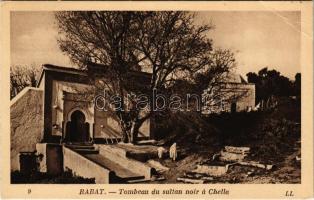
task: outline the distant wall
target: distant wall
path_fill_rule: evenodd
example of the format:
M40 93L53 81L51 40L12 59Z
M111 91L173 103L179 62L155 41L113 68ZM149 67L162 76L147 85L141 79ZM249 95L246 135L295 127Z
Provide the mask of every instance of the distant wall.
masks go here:
M237 111L246 111L250 106L250 108L254 108L255 106L255 85L253 84L243 84L241 87L241 89L247 90L247 93L241 97L240 97L238 102L237 103Z
M19 170L19 152L31 152L36 150L36 143L40 142L43 138L43 91L37 88L27 87L22 90L16 97L11 100L10 111L10 123L11 134L10 136L11 152L10 156L11 160L11 171Z
M95 116L94 133L94 137L97 138L122 138L122 131L119 124L118 120L111 116L110 115L108 111L102 111L95 109ZM148 118L142 125L139 130L139 134L138 137L145 137L149 138L150 136L150 121Z
M255 84L237 83L227 83L217 87L217 91L215 93L215 87L212 91L212 93L208 93L205 89L203 96L209 95L205 98L209 98L208 99L203 108L203 113L205 114L225 112L231 112L231 109L233 102L236 106L236 112L246 111L250 108L255 108Z
M255 85L253 84L229 84L225 87L227 91L231 90L228 94L226 98L227 100L229 95L229 97L231 97L229 102L228 99L225 103L225 111L230 112L231 112L231 104L234 103L236 104L236 111L239 112L243 111L247 111L249 107L252 108L256 107L255 106ZM232 97L230 96L234 96L234 100Z

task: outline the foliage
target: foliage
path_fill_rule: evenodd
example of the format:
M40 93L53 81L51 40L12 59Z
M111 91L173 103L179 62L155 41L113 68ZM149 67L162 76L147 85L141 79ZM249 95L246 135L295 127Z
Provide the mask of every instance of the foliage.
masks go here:
M253 83L255 84L256 90L256 102L259 102L261 100L266 100L270 98L272 96L285 96L300 95L300 89L301 75L299 72L296 76L296 80L297 81L293 82L286 77L282 75L278 71L274 70L268 70L268 68L262 68L257 74L252 72L247 73L248 81L248 82Z
M211 56L211 62L209 66L203 69L198 71L199 72L194 75L195 84L199 89L201 93L206 89L208 89L208 87L212 87L215 86L221 82L222 82L227 73L231 72L231 71L236 65L234 53L230 50L226 49L215 49L213 53L209 55Z
M66 171L59 175L50 175L47 173L33 172L35 173L28 173L28 174L17 171L13 171L15 172L11 172L11 183L21 184L30 183L41 183L62 184L94 184L96 179L92 178L85 178L77 176L74 176L72 172L70 171Z
M26 87L30 86L31 87L35 87L37 84L39 73L39 69L37 68L33 65L29 66L14 66L10 68L10 99L12 99L14 97L22 90Z
M225 77L236 67L236 63L234 54L231 50L225 49L215 49L209 54L210 58L210 64L194 73L191 80L178 79L171 87L169 87L171 94L177 94L184 98L184 95L189 94L195 94L200 97L204 97L204 90L208 91L209 94L212 94L215 89L215 95L206 96L206 102L217 102L224 98L224 101L230 101L235 99L233 98L239 98L243 94L234 95L232 99L227 97L227 94L224 94L223 90L225 86L223 83L225 81ZM193 98L188 104L192 104ZM200 107L204 102L202 99ZM197 105L191 105L195 107Z

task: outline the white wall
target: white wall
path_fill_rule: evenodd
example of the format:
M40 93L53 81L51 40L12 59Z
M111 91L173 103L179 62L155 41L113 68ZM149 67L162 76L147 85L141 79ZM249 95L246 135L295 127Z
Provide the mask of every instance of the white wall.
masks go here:
M43 91L37 88L27 87L17 96L11 101L10 109L11 135L10 141L11 147L11 156L10 154L11 162L11 171L19 170L19 152L25 151L27 152L31 152L36 150L36 143L40 142L43 138Z

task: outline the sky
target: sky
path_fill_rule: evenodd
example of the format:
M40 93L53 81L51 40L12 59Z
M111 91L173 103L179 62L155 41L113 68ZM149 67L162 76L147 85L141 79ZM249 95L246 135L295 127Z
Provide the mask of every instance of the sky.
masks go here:
M289 12L285 11L281 12L262 11L258 12L239 11L235 12L229 11L212 11L208 12L197 12L195 20L196 25L213 23L214 27L207 35L213 40L214 47L234 50L237 63L237 72L244 77L249 72L257 72L264 67L276 70L293 80L296 73L301 71L300 64L300 49L301 37L300 12ZM27 66L34 65L39 66L46 63L64 66L73 66L67 56L62 53L58 46L57 41L58 31L55 22L54 16L52 12L11 12L11 42L11 66L18 65L23 65Z

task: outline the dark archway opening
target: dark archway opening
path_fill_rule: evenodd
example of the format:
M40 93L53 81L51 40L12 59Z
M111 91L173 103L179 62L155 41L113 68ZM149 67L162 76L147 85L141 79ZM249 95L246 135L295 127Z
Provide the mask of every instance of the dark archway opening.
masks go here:
M77 110L73 112L71 116L71 121L67 122L66 129L66 141L71 142L88 142L89 140L89 124L86 122L84 121L86 120L85 116L81 111Z
M236 102L233 102L231 105L231 113L235 113L236 111L236 106L237 108Z

